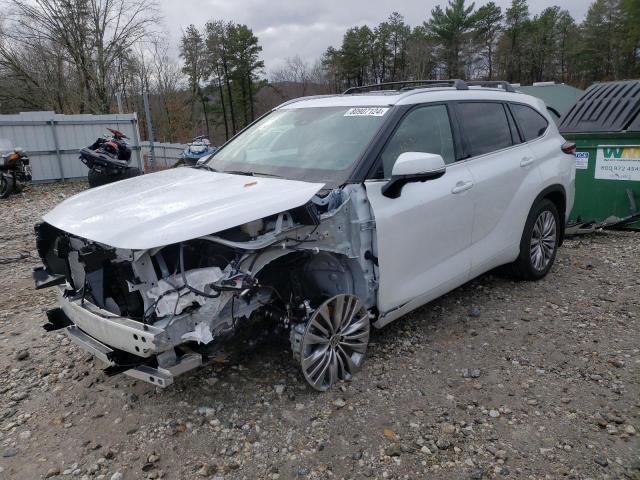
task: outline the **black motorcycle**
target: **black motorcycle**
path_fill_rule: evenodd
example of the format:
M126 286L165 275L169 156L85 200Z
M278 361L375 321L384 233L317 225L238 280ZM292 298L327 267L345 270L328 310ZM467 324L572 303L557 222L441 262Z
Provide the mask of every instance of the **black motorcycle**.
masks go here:
M0 154L2 154L0 158L0 198L4 199L13 193L17 193L21 192L24 184L32 180L32 174L29 157L21 148L12 148L10 142L6 140L0 139Z
M129 165L131 158L131 150L126 142L127 136L121 132L108 128L107 129L111 134L97 139L93 144L80 150L80 160L89 168L88 177L88 182L90 187L95 187L118 181L123 179L130 178L143 174L137 167L130 167Z

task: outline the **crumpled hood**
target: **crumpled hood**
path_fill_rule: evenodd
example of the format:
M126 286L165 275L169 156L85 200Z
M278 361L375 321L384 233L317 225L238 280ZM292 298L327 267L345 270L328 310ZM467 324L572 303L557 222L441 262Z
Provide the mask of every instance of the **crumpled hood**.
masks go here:
M141 250L167 245L222 231L255 220L279 213L305 204L322 188L323 184L273 178L245 176L211 172L203 169L177 168L132 178L85 191L62 202L43 217L44 221L62 230L77 236L119 248Z

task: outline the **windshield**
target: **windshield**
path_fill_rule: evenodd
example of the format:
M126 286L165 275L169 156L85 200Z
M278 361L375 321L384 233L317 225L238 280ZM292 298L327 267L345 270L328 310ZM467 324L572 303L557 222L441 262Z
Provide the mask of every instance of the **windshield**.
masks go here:
M336 185L347 180L348 173L360 157L388 114L389 107L316 107L278 110L271 113L246 130L210 158L207 165L218 171L229 171L281 176L281 177Z

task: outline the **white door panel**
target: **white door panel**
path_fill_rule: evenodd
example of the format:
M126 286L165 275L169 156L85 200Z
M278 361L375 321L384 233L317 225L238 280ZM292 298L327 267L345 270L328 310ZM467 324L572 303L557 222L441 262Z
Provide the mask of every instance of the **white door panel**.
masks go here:
M502 221L509 219L504 216L511 208L513 203L521 202L528 191L527 186L533 189L539 187L539 174L533 154L526 144L505 150L485 155L468 162L475 185L477 211L475 215L472 242L477 243L493 233ZM504 239L505 244L513 241L513 238ZM512 218L509 223L514 223Z
M522 230L532 202L539 191L540 175L537 166L538 161L531 150L525 143L508 149L492 153L470 160L468 164L473 177L476 206L472 237L472 262L471 275L475 276L502 263L514 260L517 256Z
M381 313L387 312L419 297L429 298L429 292L435 292L444 284L450 285L449 289L468 281L471 259L469 251L473 219L473 193L475 189L470 171L464 163L457 163L448 166L446 173L440 178L427 181L410 183L404 186L400 197L393 199L382 196L381 189L386 181L367 181L365 185L376 223L377 254L379 265L378 307Z

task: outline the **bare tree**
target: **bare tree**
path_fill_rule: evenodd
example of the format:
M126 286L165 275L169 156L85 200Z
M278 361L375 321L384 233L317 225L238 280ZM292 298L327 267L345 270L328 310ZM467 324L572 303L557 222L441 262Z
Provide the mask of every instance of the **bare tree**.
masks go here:
M270 76L273 83L286 83L295 84L296 88L296 96L303 96L308 95L309 85L318 79L318 65L311 66L298 55L292 57L286 58L285 64L281 67L272 71Z
M154 29L159 19L156 0L7 0L11 7L8 17L9 28L5 29L12 46L0 49L0 57L7 60L18 51L37 51L44 42L64 56L64 60L76 70L79 83L81 100L80 111L105 112L110 111L114 90L110 73L125 53Z
M182 74L179 66L174 59L169 56L169 46L167 42L159 38L155 38L151 43L152 53L152 64L155 88L156 93L162 106L166 122L166 131L169 141L175 141L176 127L175 123L176 105L178 102L178 91L182 82Z

